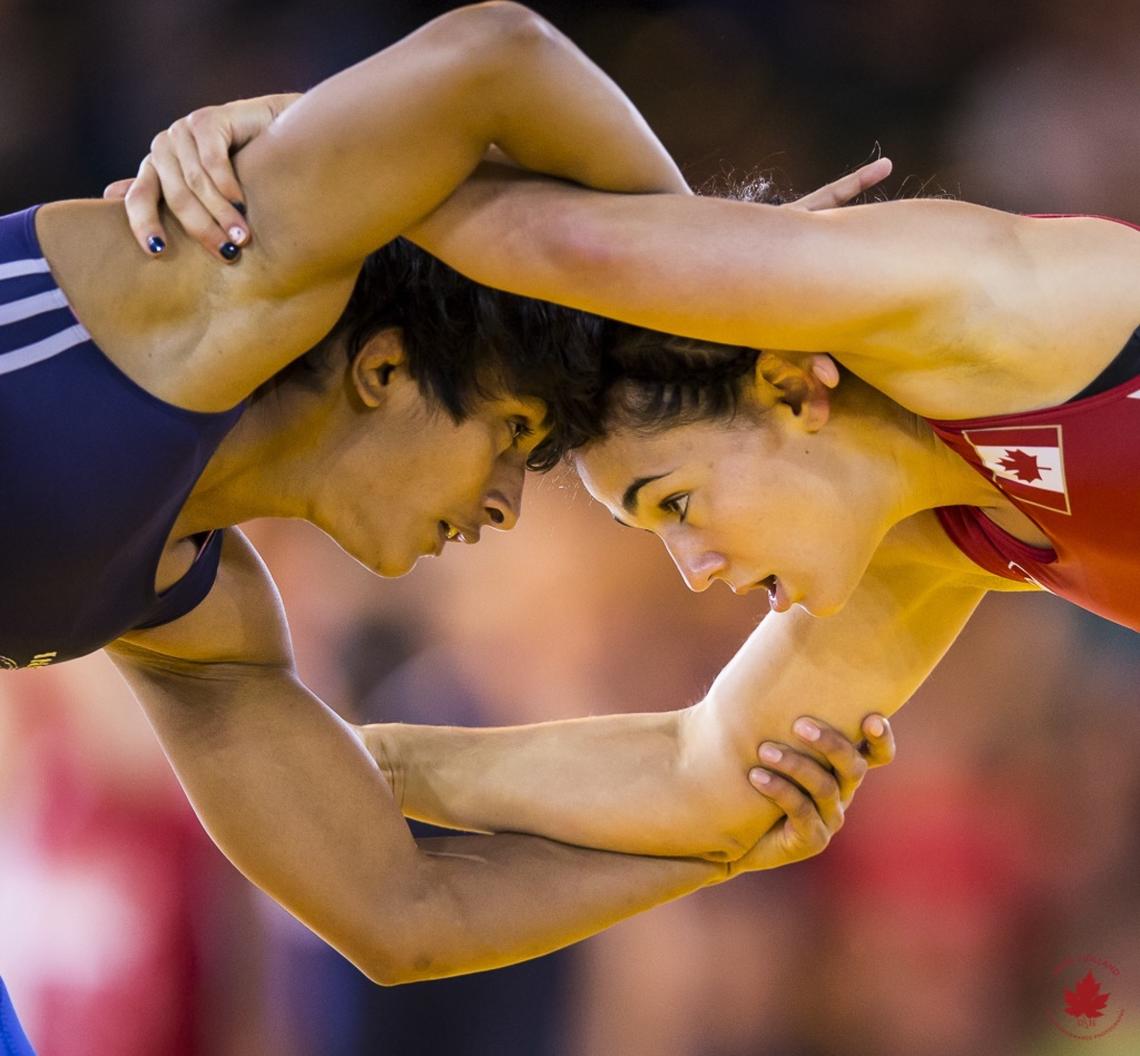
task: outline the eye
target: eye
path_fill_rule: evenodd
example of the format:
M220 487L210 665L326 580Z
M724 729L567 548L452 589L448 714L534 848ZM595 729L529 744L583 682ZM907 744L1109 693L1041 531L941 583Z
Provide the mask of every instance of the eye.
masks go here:
M688 493L679 493L662 500L659 504L659 509L670 515L677 516L680 522L684 523L687 515L690 497Z
M509 418L508 423L510 431L512 445L517 445L519 442L524 441L534 435L535 429L529 420L524 417L516 417Z

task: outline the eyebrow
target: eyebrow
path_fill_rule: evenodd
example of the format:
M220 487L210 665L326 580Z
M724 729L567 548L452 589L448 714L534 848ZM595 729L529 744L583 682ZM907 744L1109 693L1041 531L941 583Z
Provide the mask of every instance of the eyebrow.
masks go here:
M631 513L636 513L638 502L638 494L641 488L670 474L674 470L669 470L657 475L637 478L626 488L622 498L622 505L625 510Z

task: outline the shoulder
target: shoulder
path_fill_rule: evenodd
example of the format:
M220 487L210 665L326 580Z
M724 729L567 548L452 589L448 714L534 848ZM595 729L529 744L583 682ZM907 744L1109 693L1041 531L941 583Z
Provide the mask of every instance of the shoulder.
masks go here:
M906 221L922 238L911 246L911 267L923 259L942 259L940 266L916 268L932 281L945 283L950 296L937 300L905 326L904 339L882 355L839 355L845 364L905 407L928 417L951 419L1017 413L1063 402L1084 387L1120 350L1140 322L1140 232L1098 216L1038 217L1010 214L964 203L919 202L877 214L875 227Z
M245 536L236 528L225 529L221 558L215 582L204 600L189 613L170 623L124 635L108 648L116 660L129 666L174 674L205 673L206 669L222 665L292 669L293 660L291 643L282 601L266 566Z
M174 222L168 223L168 248L161 258L148 258L133 240L121 202L71 201L47 204L37 213L36 229L53 275L78 317L102 352L135 383L160 399L189 410L211 412L227 410L316 343L331 329L348 301L360 264L308 284L283 288L275 280L274 258L255 240L232 266L215 261Z

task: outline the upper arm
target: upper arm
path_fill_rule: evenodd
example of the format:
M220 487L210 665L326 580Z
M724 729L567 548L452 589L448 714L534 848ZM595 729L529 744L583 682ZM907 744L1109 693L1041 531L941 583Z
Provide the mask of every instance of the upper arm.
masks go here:
M483 282L595 312L641 326L705 340L800 351L866 352L912 339L936 312L965 326L961 310L976 310L995 275L1012 267L1018 251L1015 216L958 202L908 201L817 211L785 209L715 198L669 195L621 196L562 185L528 174L487 173L479 184L466 186L415 232L429 250ZM501 239L481 252L456 222L462 210L501 230Z
M216 844L245 875L366 972L382 973L417 944L410 904L422 893L422 868L416 846L384 778L351 728L301 683L294 670L277 591L255 552L237 530L229 529L216 585L202 605L172 624L131 635L108 650L140 702L198 816Z
M1020 378L1022 384L1044 369L1085 371L1079 344L1102 354L1125 341L1140 310L1140 241L1132 230L1093 219L1037 220L954 200L905 200L811 212L701 197L607 195L523 174L487 174L478 186L467 185L415 232L426 248L479 281L670 333L725 343L784 350L832 352L864 378L912 409L937 416L948 408L930 404L934 375L950 393L967 387L977 399ZM493 244L474 245L471 220L501 235Z
M792 736L791 725L802 714L816 715L856 742L864 716L873 711L889 715L901 707L936 666L983 596L984 588L943 569L898 560L886 550L875 558L851 599L835 617L816 618L799 609L766 618L716 680L705 698L684 716L681 769L691 786L716 799L715 810L726 847L745 851L778 816L777 810L759 811L756 796L744 775L756 762L757 746L769 739L803 750L805 744Z

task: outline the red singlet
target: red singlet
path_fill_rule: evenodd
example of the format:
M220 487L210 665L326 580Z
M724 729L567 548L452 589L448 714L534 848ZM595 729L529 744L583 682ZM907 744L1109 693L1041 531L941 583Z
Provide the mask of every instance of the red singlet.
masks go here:
M937 436L1004 493L1052 541L1052 548L1041 548L1021 542L988 519L977 507L942 507L935 512L951 540L974 562L995 575L1031 582L1115 622L1140 631L1140 376L1133 369L1123 381L1118 374L1109 387L1058 406L1024 413L956 421L928 420ZM1117 362L1134 357L1140 342L1139 328ZM1109 376L1115 363L1100 377Z

